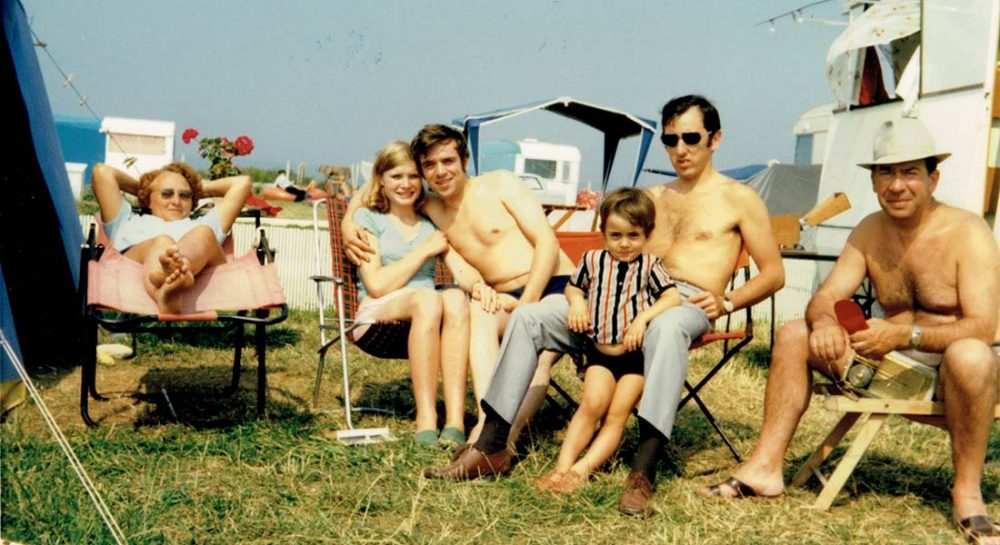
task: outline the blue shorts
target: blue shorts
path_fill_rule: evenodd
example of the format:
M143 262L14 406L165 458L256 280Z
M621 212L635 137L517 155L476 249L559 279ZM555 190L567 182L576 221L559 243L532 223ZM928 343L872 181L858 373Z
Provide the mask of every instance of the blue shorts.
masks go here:
M566 285L569 283L570 275L560 275L556 276L553 276L545 287L541 296L540 299L552 294L560 293L559 294L564 293ZM523 287L506 292L506 293L518 299L523 293Z

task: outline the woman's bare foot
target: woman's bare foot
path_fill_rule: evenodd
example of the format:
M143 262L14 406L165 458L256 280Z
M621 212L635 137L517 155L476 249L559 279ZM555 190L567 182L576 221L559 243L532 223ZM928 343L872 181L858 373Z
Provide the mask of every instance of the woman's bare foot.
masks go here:
M161 265L165 265L170 268L168 273L155 291L154 297L159 311L165 314L181 314L184 292L195 284L195 279L190 267L189 260L180 255L179 251L174 247L169 249L160 257ZM150 273L150 283L154 282L153 277L155 273Z
M149 273L148 278L151 285L156 289L160 288L171 273L184 267L184 263L181 258L179 250L177 246L170 246L161 254L158 257L160 268Z

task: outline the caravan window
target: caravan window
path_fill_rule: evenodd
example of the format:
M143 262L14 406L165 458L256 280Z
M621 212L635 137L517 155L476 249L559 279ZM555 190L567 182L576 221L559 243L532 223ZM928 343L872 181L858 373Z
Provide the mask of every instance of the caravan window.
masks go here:
M527 174L534 174L541 178L551 180L556 178L557 166L557 162L553 160L533 159L525 158L524 165L524 172Z

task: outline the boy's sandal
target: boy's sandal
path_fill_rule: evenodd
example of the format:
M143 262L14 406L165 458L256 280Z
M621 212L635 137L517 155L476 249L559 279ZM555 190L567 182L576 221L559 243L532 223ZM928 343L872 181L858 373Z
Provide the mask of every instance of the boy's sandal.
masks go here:
M955 523L958 529L963 535L967 542L977 544L984 543L986 538L996 538L1000 537L1000 527L995 523L986 515L977 515L962 520Z

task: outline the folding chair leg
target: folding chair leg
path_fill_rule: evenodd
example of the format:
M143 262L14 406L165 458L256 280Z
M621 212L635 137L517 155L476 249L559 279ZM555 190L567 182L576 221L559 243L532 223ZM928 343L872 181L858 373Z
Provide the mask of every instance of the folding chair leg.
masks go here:
M875 413L870 415L853 441L847 452L830 477L828 482L821 491L813 507L817 509L826 510L831 506L836 496L840 491L864 454L884 424L888 415Z
M266 375L266 326L262 324L257 324L255 332L256 347L258 363L257 378L257 418L263 417L265 413L267 380Z
M861 416L861 413L846 413L837 424L823 440L813 453L803 464L791 481L791 486L801 487L805 485L812 476L820 477L818 470Z
M241 322L235 330L236 336L234 350L234 358L231 382L226 391L227 395L235 394L239 389L241 374L242 351L245 345L245 327Z
M549 384L568 404L572 408L578 407L578 403L574 400L566 390L562 388L554 378L550 378Z
M742 458L727 435L721 428L707 407L702 401L688 381L685 381L685 386L689 392L688 397L694 401L708 421L729 449L737 462L741 464Z
M91 320L84 318L84 349L85 353L82 360L81 375L80 408L82 418L87 426L93 427L98 424L89 416L89 397L95 390L94 382L96 381L96 368L97 328L96 324Z

